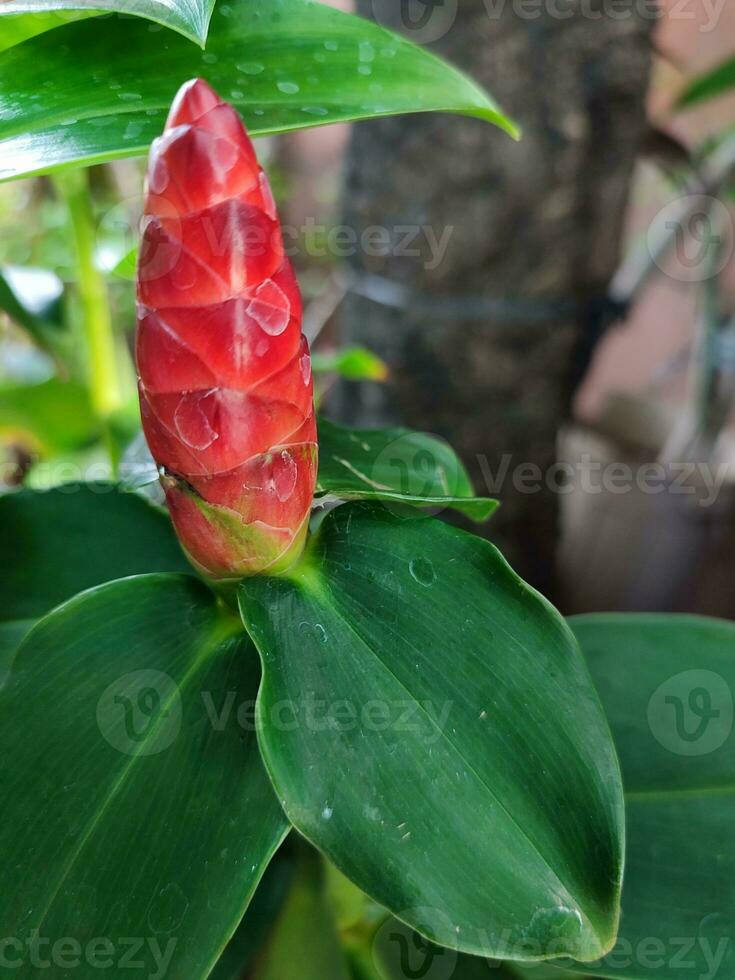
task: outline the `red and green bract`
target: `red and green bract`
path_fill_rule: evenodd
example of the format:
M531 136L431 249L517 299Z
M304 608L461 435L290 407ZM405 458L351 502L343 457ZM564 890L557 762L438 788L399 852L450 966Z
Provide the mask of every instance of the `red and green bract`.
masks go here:
M280 226L270 188L240 117L203 80L185 83L174 101L164 133L151 148L138 278L138 325L136 351L143 428L152 454L160 468L168 506L181 542L195 565L213 579L233 578L283 568L297 558L303 546L316 479L317 449L309 346L301 332L301 295L289 260L284 253Z

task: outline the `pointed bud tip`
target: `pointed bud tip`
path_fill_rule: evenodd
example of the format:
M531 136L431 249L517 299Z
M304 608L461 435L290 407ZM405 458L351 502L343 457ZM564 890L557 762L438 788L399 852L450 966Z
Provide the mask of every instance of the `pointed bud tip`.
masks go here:
M167 129L182 125L191 124L195 122L216 106L222 104L222 101L212 87L202 78L194 78L182 84L175 97L166 124Z

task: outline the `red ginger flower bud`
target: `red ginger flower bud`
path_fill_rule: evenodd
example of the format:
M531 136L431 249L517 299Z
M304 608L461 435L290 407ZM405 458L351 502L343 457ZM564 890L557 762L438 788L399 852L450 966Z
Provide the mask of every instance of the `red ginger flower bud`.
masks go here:
M186 82L173 102L164 133L151 147L138 278L138 325L136 349L142 422L150 450L159 467L169 509L180 540L195 565L212 579L233 578L286 567L296 559L303 546L316 479L317 453L310 357L306 340L301 333L301 296L290 262L284 253L280 227L271 191L240 117L203 80Z

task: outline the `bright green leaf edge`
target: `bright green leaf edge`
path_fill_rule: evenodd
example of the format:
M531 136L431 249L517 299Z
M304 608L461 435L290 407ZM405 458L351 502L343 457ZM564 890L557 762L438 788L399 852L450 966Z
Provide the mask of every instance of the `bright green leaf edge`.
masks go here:
M154 34L139 20L97 19L71 24L12 47L0 55L0 182L76 166L145 154L152 140L162 131L169 105L181 83L194 76L203 76L241 111L253 137L336 123L415 112L444 111L472 116L495 124L516 138L519 129L474 81L430 52L370 22L308 0L259 0L258 7L221 5L214 10L206 54L172 32ZM379 100L370 88L381 85ZM369 68L369 76L358 73L359 68ZM361 52L371 60L360 63Z
M476 496L468 473L450 446L430 435L403 427L380 429L356 429L339 425L320 416L318 422L319 468L316 491L317 497L332 496L346 501L361 500L378 500L397 507L403 505L425 509L435 514L444 509L453 509L479 524L488 520L500 504L496 499ZM391 470L401 469L401 479L407 474L411 479L428 480L427 474L409 466L405 456L412 457L414 465L420 453L429 454L432 466L430 480L431 486L444 482L451 485L452 493L415 492L387 483L395 478ZM399 468L398 463L404 463L406 468Z
M735 85L735 58L731 58L716 66L713 70L695 77L687 86L679 98L677 104L679 108L687 108L706 100L727 94Z
M140 17L177 32L203 48L206 43L209 26L214 6L214 0L175 0L167 2L163 0L5 0L0 6L0 18L7 15L11 17L48 15L44 24L29 37L64 24L64 14L70 15L69 19L76 20L104 13L116 13ZM5 47L0 36L0 50ZM0 19L0 35L2 31L2 23Z

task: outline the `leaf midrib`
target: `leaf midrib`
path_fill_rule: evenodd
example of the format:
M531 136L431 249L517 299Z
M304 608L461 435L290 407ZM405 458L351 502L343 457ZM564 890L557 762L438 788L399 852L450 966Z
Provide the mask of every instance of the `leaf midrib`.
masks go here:
M420 710L450 749L454 752L473 775L477 781L505 814L510 822L519 832L569 897L577 908L601 947L605 946L579 900L550 864L547 858L506 806L465 757L459 747L449 738L410 690L381 658L377 652L362 635L359 630L342 611L340 604L329 583L321 576L321 583L326 599L331 599L333 607L340 620L396 683L418 706Z
M50 912L64 883L73 869L78 858L88 843L111 804L121 790L130 772L140 757L143 749L158 732L162 719L166 717L168 710L161 710L156 721L146 733L139 746L107 792L105 799L92 818L62 871L57 884L53 890L45 907L39 918L37 928L41 929L46 918ZM204 644L202 651L194 660L181 679L164 703L163 709L171 708L173 696L181 693L198 670L227 638L229 634L218 628L210 644Z

